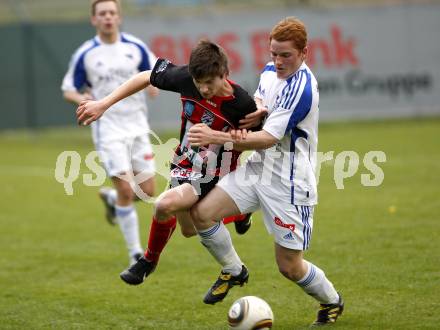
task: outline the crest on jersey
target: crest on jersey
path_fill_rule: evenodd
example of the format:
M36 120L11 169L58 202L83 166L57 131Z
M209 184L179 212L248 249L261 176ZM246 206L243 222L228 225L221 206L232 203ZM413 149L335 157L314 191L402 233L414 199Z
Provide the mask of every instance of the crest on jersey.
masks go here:
M215 117L214 117L213 113L209 111L205 111L201 119L201 122L209 126L213 123Z
M184 114L187 119L188 119L192 116L193 110L194 112L195 107L194 103L190 101L185 101L184 106Z

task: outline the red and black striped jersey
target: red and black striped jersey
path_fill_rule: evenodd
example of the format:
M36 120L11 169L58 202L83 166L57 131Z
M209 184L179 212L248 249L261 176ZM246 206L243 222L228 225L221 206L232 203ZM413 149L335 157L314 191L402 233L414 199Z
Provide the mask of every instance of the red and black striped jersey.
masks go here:
M190 128L193 124L203 123L215 130L226 131L230 128L238 128L240 119L242 119L248 114L256 111L256 106L252 97L240 86L229 80L234 94L224 97L215 96L208 100L202 97L194 83L187 66L177 66L165 59L159 59L153 68L150 79L152 85L160 89L180 93L182 105L181 119L180 143L175 152L172 166L191 171L197 171L204 175L208 173L212 175L226 174L236 168L240 152L234 151L230 152L225 150L224 146L216 145L210 145L203 147L191 147L188 141L187 135Z

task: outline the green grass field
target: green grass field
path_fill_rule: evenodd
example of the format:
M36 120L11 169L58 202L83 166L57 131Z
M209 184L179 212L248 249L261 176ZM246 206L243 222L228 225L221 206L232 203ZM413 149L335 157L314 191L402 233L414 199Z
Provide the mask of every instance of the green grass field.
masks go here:
M297 287L279 274L275 264L272 238L266 233L258 212L250 232L243 237L232 234L236 248L251 272L249 284L242 288L234 288L224 302L215 306L207 306L202 303L203 295L218 275L219 268L196 238L186 239L177 231L165 252L155 273L141 286L129 287L119 279L119 273L128 265L126 251L118 228L107 225L103 216L103 207L97 197L97 187L87 187L79 179L73 184L74 195L67 196L62 185L53 178L56 158L63 150L77 150L83 157L93 149L87 129L70 129L0 134L1 171L0 254L0 329L227 329L227 310L235 299L245 295L258 295L270 303L275 316L274 329L306 329L315 316L317 304ZM324 269L346 300L346 310L334 329L439 329L440 249L440 139L440 119L329 124L321 124L319 150L323 152L353 150L360 154L359 172L344 181L345 189L337 190L333 178L333 162L327 162L322 166L319 190L320 200L314 217L315 224L311 248L305 257ZM362 164L363 155L370 150L383 150L388 160L380 165L386 176L380 187L365 187L361 185L361 173L369 173ZM151 212L151 205L137 203L142 223L142 240L146 244ZM90 172L84 166L81 175Z

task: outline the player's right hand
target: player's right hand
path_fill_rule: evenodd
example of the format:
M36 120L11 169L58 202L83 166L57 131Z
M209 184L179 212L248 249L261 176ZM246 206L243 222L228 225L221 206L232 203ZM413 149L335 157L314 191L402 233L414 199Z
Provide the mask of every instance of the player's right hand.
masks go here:
M85 126L89 125L94 121L100 118L106 109L104 105L99 101L85 100L80 103L76 111L77 121L79 125L83 125Z
M247 129L230 129L229 132L234 143L240 142L244 140L246 140L247 134Z

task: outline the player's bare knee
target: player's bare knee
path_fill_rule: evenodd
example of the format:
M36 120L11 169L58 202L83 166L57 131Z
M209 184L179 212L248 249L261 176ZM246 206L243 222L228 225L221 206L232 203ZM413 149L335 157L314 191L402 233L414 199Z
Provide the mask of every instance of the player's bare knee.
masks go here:
M192 207L190 211L191 217L193 220L194 224L197 224L203 222L203 219L201 218L202 214L200 211L199 205L195 205L197 206Z
M297 281L299 281L302 277L302 270L297 267L293 264L279 264L278 267L281 274L288 279L289 279L296 282Z
M209 217L205 214L203 210L197 208L193 210L192 209L191 215L195 227L197 231L204 230L205 230L211 227L216 223L213 221L214 217Z
M286 266L279 265L279 272L285 277L289 279L291 279L291 269L290 271L289 267L284 267Z
M197 233L195 229L196 228L187 228L181 227L181 231L182 235L186 238L189 238L195 236Z
M170 216L174 213L175 210L174 203L173 199L168 197L163 197L155 202L154 206L155 210L155 217L159 219L166 218Z
M154 185L145 193L150 196L154 196L156 192L155 187Z
M146 195L150 196L154 196L155 192L155 184L152 182L146 185L140 186L142 190Z
M153 185L152 187L143 188L142 191L147 195L151 197L152 195L153 197L155 193L155 189Z
M134 196L134 194L129 184L126 185L122 185L118 187L117 188L117 193L119 202L126 204L131 202L133 200Z

